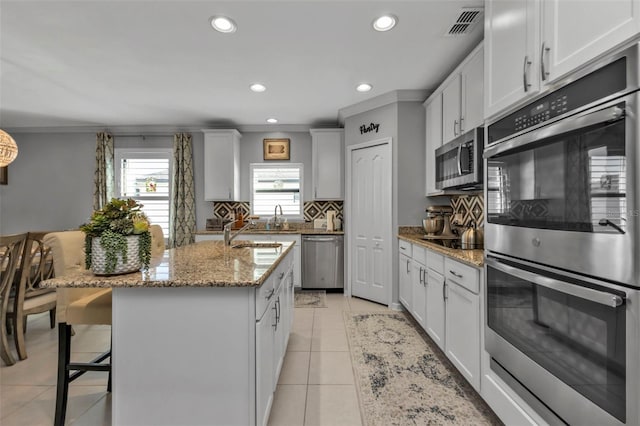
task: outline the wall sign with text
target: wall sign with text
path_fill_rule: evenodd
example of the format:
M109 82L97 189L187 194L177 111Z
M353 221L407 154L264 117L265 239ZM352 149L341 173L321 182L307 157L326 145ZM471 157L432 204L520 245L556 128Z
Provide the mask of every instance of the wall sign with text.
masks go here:
M379 133L378 132L380 124L378 123L370 123L369 125L365 124L361 125L359 129L361 134L365 134L371 132Z

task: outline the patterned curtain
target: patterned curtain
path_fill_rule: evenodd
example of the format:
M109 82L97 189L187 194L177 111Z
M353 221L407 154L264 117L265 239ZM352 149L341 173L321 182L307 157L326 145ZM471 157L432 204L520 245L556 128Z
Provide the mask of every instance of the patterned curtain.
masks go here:
M192 135L187 133L179 133L174 135L173 151L174 155L173 174L171 182L171 194L169 241L169 247L177 247L193 243L196 225L195 220L195 195L193 173Z
M114 141L113 136L105 132L97 133L96 146L96 165L94 177L93 209L97 210L110 201L114 194L115 181L114 178Z

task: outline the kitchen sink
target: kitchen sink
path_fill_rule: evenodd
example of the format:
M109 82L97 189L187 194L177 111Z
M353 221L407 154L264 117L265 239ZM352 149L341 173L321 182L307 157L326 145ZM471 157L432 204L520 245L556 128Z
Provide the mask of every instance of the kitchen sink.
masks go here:
M282 244L280 243L266 242L240 242L233 245L232 244L232 248L278 248L282 246Z

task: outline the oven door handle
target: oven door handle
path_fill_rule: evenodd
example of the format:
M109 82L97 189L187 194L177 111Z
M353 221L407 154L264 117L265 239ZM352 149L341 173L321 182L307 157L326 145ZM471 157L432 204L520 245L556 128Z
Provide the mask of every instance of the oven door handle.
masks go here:
M623 304L624 300L621 296L584 287L553 279L507 265L491 258L487 258L485 263L491 267L524 280L529 281L541 286L567 294L568 294L600 304L611 307L616 308Z
M484 158L489 158L496 155L531 143L540 141L553 136L562 134L601 123L607 123L617 121L625 116L625 110L616 105L594 112L584 112L574 117L568 118L522 135L513 139L487 147L484 151Z

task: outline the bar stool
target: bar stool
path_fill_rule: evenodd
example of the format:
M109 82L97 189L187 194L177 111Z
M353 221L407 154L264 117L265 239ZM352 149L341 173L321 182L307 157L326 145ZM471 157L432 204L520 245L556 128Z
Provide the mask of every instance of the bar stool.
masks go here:
M0 356L7 366L15 364L15 360L9 348L7 336L7 316L10 294L14 281L16 270L18 266L23 248L27 238L27 234L0 236L0 334Z
M68 396L69 383L81 376L87 371L107 371L109 375L107 390L111 392L111 364L102 362L111 356L111 348L88 363L75 363L70 361L72 325L111 325L111 289L77 288L57 288L57 308L56 312L58 327L59 344L56 407L54 425L63 426L65 421ZM71 269L84 268L84 247L85 235L82 231L51 232L45 236L43 240L46 245L50 247L53 258L54 270L57 277L64 275Z

